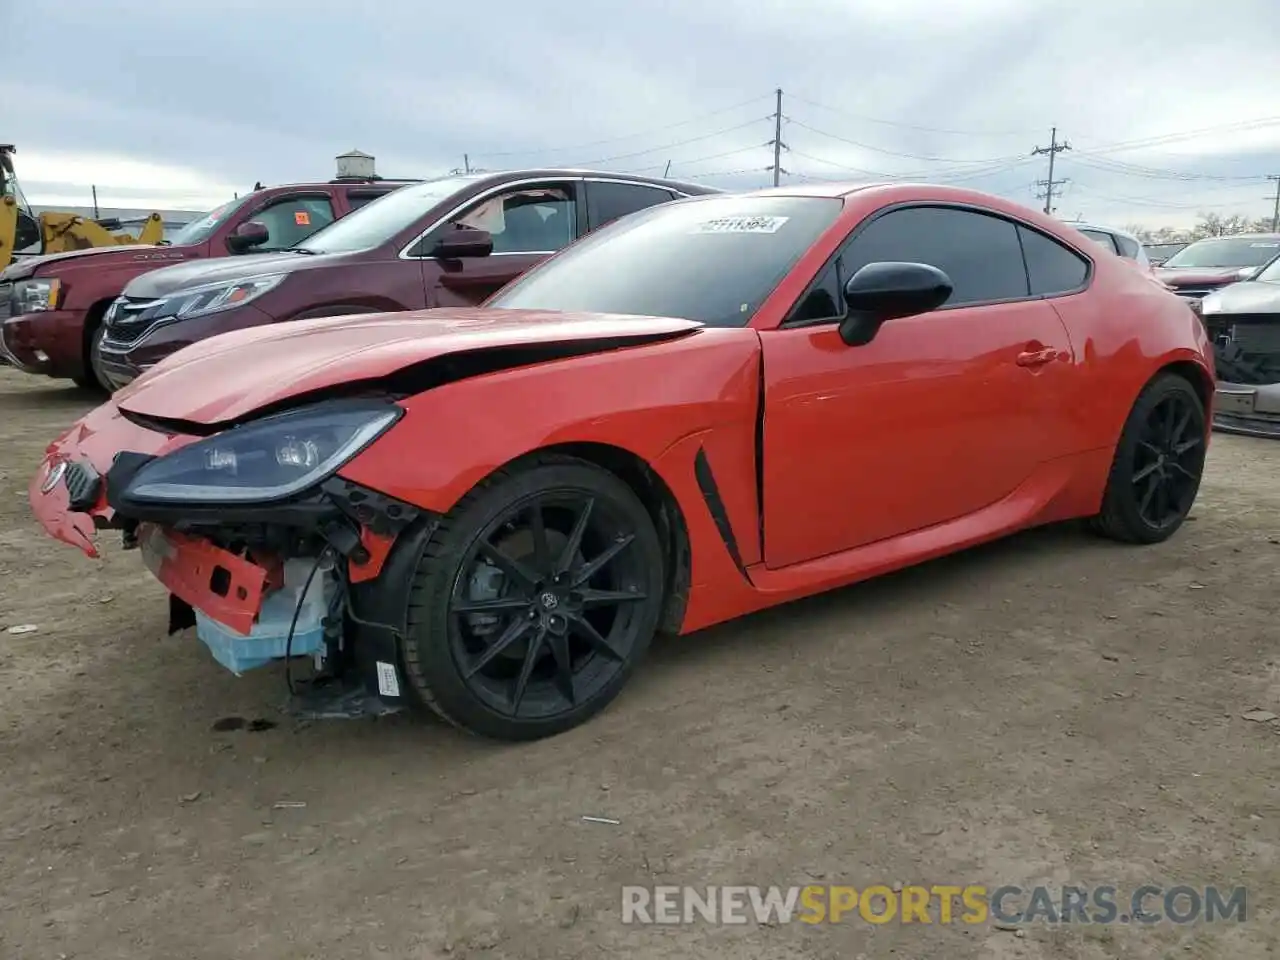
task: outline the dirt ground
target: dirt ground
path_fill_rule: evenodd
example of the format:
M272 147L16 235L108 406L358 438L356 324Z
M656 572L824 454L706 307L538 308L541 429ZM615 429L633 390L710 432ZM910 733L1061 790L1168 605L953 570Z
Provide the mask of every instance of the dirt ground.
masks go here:
M1275 898L1280 892L1280 724L1242 719L1254 707L1280 712L1280 658L1275 647L1280 543L1280 444L1217 436L1195 516L1168 545L1128 549L1052 528L660 646L629 689L595 722L552 741L497 747L410 717L297 725L281 715L285 681L274 668L239 679L221 669L190 633L166 639L164 594L133 555L109 540L98 563L42 536L29 513L25 488L45 443L93 402L92 397L0 368L0 628L34 623L37 631L0 634L0 958L547 958L970 958L1264 958L1280 954ZM654 927L621 923L623 884L876 884L1161 885L1248 887L1246 923L1031 927L865 923ZM278 721L267 731L213 729L226 716Z

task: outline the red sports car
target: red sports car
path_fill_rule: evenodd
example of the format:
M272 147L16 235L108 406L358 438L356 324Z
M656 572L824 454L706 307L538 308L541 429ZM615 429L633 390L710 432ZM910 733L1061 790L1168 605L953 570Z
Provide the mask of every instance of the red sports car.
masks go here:
M309 654L319 665L306 691L323 709L357 712L421 704L470 731L511 741L552 735L584 721L615 698L658 632L685 633L1041 524L1081 517L1115 540L1153 544L1177 531L1196 497L1205 461L1214 380L1211 346L1197 317L1180 298L1055 220L993 196L949 187L884 185L799 187L686 199L628 216L546 261L478 308L315 320L229 333L180 350L57 438L30 486L31 505L47 531L95 556L94 529L119 529L170 592L171 631L188 625L234 671Z

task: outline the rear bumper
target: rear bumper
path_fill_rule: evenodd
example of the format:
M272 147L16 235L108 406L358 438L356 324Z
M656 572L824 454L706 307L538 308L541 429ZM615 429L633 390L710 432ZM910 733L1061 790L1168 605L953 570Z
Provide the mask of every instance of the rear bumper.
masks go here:
M8 317L0 326L0 352L10 364L29 373L61 378L78 377L84 375L83 337L85 310L54 310Z

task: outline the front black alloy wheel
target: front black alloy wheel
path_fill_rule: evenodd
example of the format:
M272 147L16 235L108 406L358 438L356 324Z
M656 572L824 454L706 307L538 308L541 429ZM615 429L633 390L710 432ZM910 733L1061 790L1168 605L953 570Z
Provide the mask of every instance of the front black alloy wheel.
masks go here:
M1193 387L1182 377L1165 373L1148 384L1133 407L1117 447L1104 498L1103 510L1094 520L1095 529L1109 537L1126 542L1149 544L1167 540L1181 525L1192 508L1200 486L1207 450L1207 426L1204 405Z
M618 477L590 463L561 456L541 456L493 475L465 497L443 521L427 547L411 596L404 668L420 698L444 719L473 732L503 740L527 740L552 735L584 722L614 699L647 649L658 625L663 601L664 570L659 539L644 505Z

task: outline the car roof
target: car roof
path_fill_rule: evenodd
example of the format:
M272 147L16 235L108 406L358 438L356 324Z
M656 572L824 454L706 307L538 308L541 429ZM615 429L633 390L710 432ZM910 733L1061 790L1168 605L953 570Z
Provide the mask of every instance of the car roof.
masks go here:
M1211 240L1250 239L1275 240L1280 240L1280 233L1262 232L1243 232L1202 238L1191 242L1196 243Z
M1126 238L1140 243L1137 237L1128 231L1121 228L1099 224L1094 222L1081 220L1064 220L1063 223L1078 230L1093 230L1108 233Z
M267 190L310 188L329 186L364 186L371 187L383 185L398 186L422 182L422 179L392 178L338 178L328 180L306 181L277 184L266 184L260 189Z
M676 179L653 177L637 174L585 168L529 168L476 172L446 176L432 179L468 179L476 182L489 181L496 184L512 180L552 178L576 178L581 177L616 180L667 188L690 194L703 195L725 193L723 189Z

